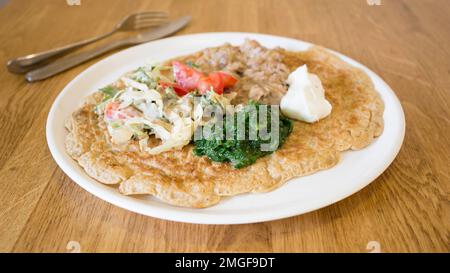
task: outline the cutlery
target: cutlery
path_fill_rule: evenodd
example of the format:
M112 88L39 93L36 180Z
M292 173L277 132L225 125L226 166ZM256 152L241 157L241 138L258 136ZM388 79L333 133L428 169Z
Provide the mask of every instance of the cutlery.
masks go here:
M137 30L145 28L157 26L167 22L167 13L159 11L149 11L145 12L142 12L129 15L120 21L110 32L85 40L57 48L16 58L8 61L7 66L8 70L13 73L24 73L37 67L37 64L56 57L61 56L83 46L108 37L117 32Z
M32 82L45 79L94 58L112 50L128 46L135 45L165 37L176 32L184 27L191 20L191 16L184 16L163 25L128 38L112 42L94 49L70 56L65 57L43 67L34 70L27 73L25 77L28 82Z

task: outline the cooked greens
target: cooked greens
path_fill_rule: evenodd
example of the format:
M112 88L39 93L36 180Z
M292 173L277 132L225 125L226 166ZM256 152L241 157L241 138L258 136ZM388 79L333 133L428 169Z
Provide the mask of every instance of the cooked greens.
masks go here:
M254 163L257 159L266 155L270 154L281 146L292 131L293 125L289 119L279 114L278 138L278 142L272 143L270 138L265 137L264 134L259 133L256 137L249 137L252 130L257 132L270 131L272 119L271 118L271 108L267 106L266 118L262 118L252 119L252 111L257 110L253 113L260 113L259 109L263 105L255 102L251 102L234 114L231 119L225 119L221 124L215 123L197 128L202 130L206 126L210 126L210 135L194 141L194 154L198 156L206 156L213 161L220 162L230 162L233 167L237 169L245 167ZM238 120L245 120L245 130L239 130L237 124ZM264 145L273 145L268 149L263 149ZM245 132L245 136L243 140L240 136ZM226 138L227 132L230 137ZM238 118L239 114L242 117ZM220 126L220 128L215 127Z

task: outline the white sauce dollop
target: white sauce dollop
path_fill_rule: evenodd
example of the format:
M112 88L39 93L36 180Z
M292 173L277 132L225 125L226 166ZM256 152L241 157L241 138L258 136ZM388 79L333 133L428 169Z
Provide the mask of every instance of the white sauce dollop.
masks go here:
M321 81L317 75L309 73L306 65L303 65L290 74L287 80L289 87L288 92L283 97L280 103L280 107L283 114L289 118L304 121L310 123L315 122L327 116L331 113L332 107L330 103L326 100L323 87Z

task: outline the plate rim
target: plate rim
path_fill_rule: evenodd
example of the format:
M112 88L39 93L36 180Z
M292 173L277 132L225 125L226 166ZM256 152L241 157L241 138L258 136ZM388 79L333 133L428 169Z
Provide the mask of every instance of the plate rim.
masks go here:
M186 211L192 209L172 206L170 210L171 214L165 214L166 209L162 208L153 208L153 210L148 210L148 205L138 201L139 199L133 197L120 195L120 198L115 195L107 194L101 195L98 191L98 187L94 186L90 181L84 181L85 179L72 170L70 166L66 164L62 155L65 151L58 150L56 146L56 141L52 133L53 124L56 108L65 95L75 83L97 67L111 59L136 49L145 45L163 40L189 39L201 36L224 36L228 35L233 36L239 36L255 38L276 39L290 40L291 42L314 46L315 44L292 38L273 35L245 32L207 32L175 36L157 40L131 47L115 53L94 63L80 73L69 82L58 95L54 101L48 114L46 125L46 137L48 146L53 158L57 164L70 179L85 190L97 197L111 204L136 213L161 219L179 222L201 224L239 224L263 222L286 218L311 212L333 204L342 200L358 192L371 183L387 169L394 160L401 149L405 134L405 116L400 101L393 90L383 79L370 69L356 60L331 49L324 48L346 62L363 70L368 74L372 81L375 79L384 86L384 91L388 92L392 99L400 115L398 116L401 127L398 130L398 136L393 144L395 149L391 152L389 157L374 171L368 176L364 178L365 183L359 183L357 187L348 190L331 200L316 202L307 209L297 208L285 209L275 214L263 215L259 214L252 217L248 215L238 217L233 215L225 217L221 215L211 220L209 214L203 215L194 212ZM98 184L104 185L94 179L92 179Z

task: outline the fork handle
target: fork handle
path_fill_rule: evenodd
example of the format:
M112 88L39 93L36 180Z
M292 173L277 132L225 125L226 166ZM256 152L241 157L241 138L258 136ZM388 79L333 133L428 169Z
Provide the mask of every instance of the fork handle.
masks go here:
M111 31L107 33L88 39L77 42L64 46L49 50L20 57L10 60L7 65L9 71L15 73L23 73L27 66L31 66L38 63L48 59L66 54L74 50L83 46L97 41L105 38L111 35L117 31L116 28Z
M119 40L102 46L98 47L94 49L70 56L57 60L52 63L37 69L31 71L26 74L25 78L28 82L32 82L42 80L57 74L75 66L85 62L96 57L104 54L109 51L131 44L126 40Z

